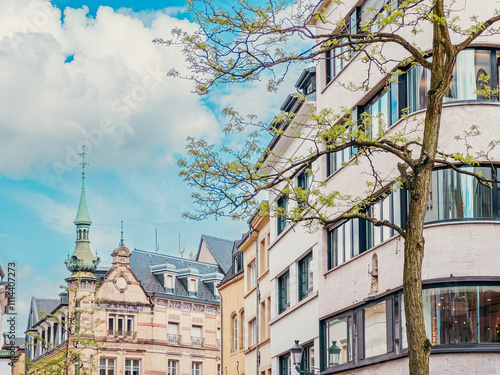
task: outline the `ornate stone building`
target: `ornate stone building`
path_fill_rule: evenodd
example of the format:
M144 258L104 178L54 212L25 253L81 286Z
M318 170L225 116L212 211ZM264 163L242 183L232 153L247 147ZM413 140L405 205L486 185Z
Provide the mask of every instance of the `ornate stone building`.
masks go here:
M125 375L156 375L165 374L220 375L220 299L216 286L224 276L224 269L219 265L225 262L223 251L213 250L213 243L207 247L202 238L199 253L217 254L218 261L208 263L140 250L129 251L121 239L120 246L112 252L112 264L109 269L97 268L100 259L90 252L89 233L91 222L86 203L85 188L83 183L78 213L75 221L77 237L75 251L65 262L71 274L66 280L69 289L60 295L60 299L32 299L26 338L28 343L26 356L32 362L34 370L43 359L66 355L64 349L69 341L79 341L78 355L72 354L69 360L72 374ZM218 244L224 247L231 241L219 240ZM231 255L229 251L226 257L230 260ZM82 338L90 340L85 343Z

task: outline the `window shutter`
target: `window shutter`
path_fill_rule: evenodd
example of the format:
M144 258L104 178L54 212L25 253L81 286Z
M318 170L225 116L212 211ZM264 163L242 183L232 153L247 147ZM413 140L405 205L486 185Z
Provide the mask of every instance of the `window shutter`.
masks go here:
M393 334L394 330L393 317L393 306L392 299L390 299L386 301L386 319L387 341L387 352L390 352L394 351L394 339Z
M357 354L358 360L364 359L365 357L364 346L364 310L358 310L356 313L356 319L357 341Z

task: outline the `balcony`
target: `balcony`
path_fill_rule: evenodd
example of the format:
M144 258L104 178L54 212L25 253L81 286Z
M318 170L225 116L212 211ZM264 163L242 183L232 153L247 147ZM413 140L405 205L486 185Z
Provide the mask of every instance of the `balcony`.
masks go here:
M197 347L203 347L204 341L203 337L191 336L191 342L192 346Z
M168 344L170 344L179 345L181 342L181 335L173 334L167 334L167 340Z
M221 347L221 340L219 339L216 340L216 345L219 350Z
M117 338L122 338L135 339L137 336L137 332L135 331L120 331L108 330L108 337Z

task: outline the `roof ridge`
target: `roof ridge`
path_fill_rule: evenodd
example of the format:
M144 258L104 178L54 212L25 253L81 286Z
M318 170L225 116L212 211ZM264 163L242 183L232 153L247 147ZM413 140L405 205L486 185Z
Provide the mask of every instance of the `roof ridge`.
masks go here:
M226 241L230 242L234 242L234 240L230 240L225 238L212 236L210 235L202 234L202 237L208 237L217 239Z
M186 261L188 262L192 262L204 265L212 266L213 267L218 268L218 266L219 265L206 262L203 262L186 258L182 258L177 256L165 254L161 254L155 253L148 251L140 249L135 249L132 251L137 251L142 253L155 255L158 256L174 258L180 260Z

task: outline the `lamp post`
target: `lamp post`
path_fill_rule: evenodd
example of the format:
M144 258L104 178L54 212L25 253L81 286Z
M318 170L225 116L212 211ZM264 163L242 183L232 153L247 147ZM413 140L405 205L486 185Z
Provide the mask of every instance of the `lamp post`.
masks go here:
M300 368L302 361L302 357L304 349L299 343L299 340L293 340L296 342L290 350L291 356L292 358L292 362L296 370L299 374L314 375L316 374L315 370L317 370L313 367L308 368L310 369L301 370Z

